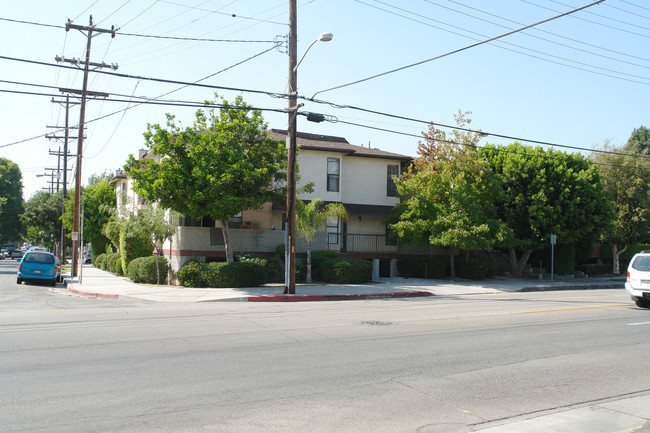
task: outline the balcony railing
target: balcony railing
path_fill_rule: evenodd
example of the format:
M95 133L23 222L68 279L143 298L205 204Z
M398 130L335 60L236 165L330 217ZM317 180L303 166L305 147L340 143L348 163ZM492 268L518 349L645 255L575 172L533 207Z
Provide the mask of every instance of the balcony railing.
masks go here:
M328 233L328 250L344 252L365 253L389 253L398 252L397 238L388 238L383 234L357 234L335 233Z

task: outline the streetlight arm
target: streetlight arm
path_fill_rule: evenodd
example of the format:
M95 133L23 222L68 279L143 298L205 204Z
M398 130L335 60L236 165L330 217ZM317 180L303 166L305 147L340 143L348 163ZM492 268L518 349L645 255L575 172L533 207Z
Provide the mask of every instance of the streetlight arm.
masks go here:
M331 41L333 37L332 33L326 32L324 32L315 40L311 43L300 59L297 64L294 68L294 73L298 68L308 52L315 43L321 41L326 42Z

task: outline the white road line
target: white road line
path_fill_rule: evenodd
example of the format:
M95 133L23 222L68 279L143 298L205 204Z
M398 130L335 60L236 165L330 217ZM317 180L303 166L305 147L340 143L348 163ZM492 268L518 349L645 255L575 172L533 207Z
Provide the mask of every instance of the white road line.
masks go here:
M628 323L627 326L633 326L646 325L650 325L650 322L640 322L638 323Z

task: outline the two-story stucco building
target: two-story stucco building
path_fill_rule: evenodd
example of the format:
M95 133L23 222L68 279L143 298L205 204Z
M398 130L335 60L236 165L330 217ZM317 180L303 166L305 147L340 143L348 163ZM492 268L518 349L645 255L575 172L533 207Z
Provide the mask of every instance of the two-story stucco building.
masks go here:
M384 219L399 201L393 178L398 177L411 161L411 157L362 146L352 145L345 138L303 133L298 133L297 142L299 147L298 162L300 173L298 188L310 181L314 184L314 192L298 194L300 199L307 201L318 198L326 202L338 202L344 205L349 216L348 220L331 220L312 244L312 250L337 250L343 256L372 259L375 266L375 276L390 276L395 274L395 260L399 253L397 239L389 233ZM248 253L257 254L274 254L276 247L285 243L284 223L286 216L286 208L267 202L260 211L244 211L230 220L229 235L235 255ZM177 270L192 256L203 258L207 261L225 260L225 250L221 229L208 216L199 221L181 216L177 233L164 245L163 252L169 260L173 270ZM118 206L127 197L129 211L135 212L147 206L146 202L133 191L131 180L125 172L118 171L112 181L118 196ZM306 255L306 242L298 236L296 243L296 250L298 259ZM277 141L286 141L286 131L274 129L267 132ZM150 152L140 151L139 158L155 158Z

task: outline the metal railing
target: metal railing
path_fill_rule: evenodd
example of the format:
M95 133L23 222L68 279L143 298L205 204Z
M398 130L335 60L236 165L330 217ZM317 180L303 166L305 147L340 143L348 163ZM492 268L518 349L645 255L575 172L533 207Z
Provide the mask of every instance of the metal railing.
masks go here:
M336 233L328 233L328 250L334 251L362 253L389 253L398 252L398 246L395 239L387 239L386 234L358 234Z

